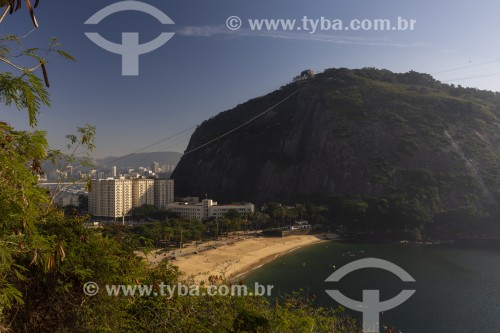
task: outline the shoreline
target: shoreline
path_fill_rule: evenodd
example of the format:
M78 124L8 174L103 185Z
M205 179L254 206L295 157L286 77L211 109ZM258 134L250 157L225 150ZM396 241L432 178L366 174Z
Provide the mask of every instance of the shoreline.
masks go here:
M253 265L251 265L246 269L242 269L241 271L237 272L227 278L230 280L242 279L248 274L257 269L258 269L282 256L286 255L295 251L296 250L317 244L325 241L330 239L318 239L318 241L305 245L299 246L292 248L287 251L278 253L262 258L258 262Z
M224 245L198 253L191 253L179 257L171 263L178 268L183 274L183 278L198 284L203 282L207 283L214 279L217 280L233 280L241 279L250 272L257 269L281 256L292 252L298 249L320 243L329 240L334 240L340 237L335 234L322 234L313 235L296 235L285 237L253 237L240 240L231 244ZM154 252L146 258L152 264L159 262L166 257Z

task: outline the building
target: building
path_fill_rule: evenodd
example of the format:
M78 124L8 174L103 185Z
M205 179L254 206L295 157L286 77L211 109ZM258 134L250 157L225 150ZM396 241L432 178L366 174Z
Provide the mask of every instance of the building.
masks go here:
M59 201L60 205L64 207L71 205L72 206L79 207L80 204L79 199L79 195L77 194L72 194L74 195L65 196L61 197Z
M234 210L242 215L248 213L253 213L255 209L254 205L250 203L230 205L219 205L214 201L210 199L205 199L200 202L198 198L187 198L189 202L174 202L174 180L166 179L153 179L149 178L127 179L122 177L118 178L96 179L91 181L91 189L88 196L89 206L89 214L94 216L115 219L130 215L133 208L140 207L144 205L153 205L160 209L168 209L176 213L185 218L192 218L203 221L213 218L216 220L226 215L229 211Z
M117 167L115 166L112 167L112 173L111 171L112 175L110 176L114 177L117 177Z
M155 179L132 179L132 208L136 208L145 205L155 205L154 187Z
M156 162L152 162L151 167L151 171L156 174L160 173L161 169L160 167L160 163Z
M156 208L161 209L167 209L168 205L174 202L174 180L166 179L154 179L154 204Z
M106 179L91 180L91 190L89 193L89 213L94 216L112 218L120 218L129 215L132 208L132 180L121 178L117 179L110 178Z
M207 220L214 217L216 220L222 217L231 210L235 210L242 214L255 212L255 205L248 203L237 205L219 205L214 201L210 199L205 199L200 203L177 202L169 204L167 208L173 212L178 213L181 217L188 218L192 218L200 220Z
M176 164L163 164L161 167L161 172L164 173L172 173L174 170L176 166Z
M102 217L117 218L123 216L122 210L125 210L125 216L130 215L130 211L135 208L145 205L153 205L159 209L167 209L169 204L174 203L174 181L167 179L146 179L144 178L132 179L121 178L112 178L92 180L92 187L89 193L89 213L95 216Z

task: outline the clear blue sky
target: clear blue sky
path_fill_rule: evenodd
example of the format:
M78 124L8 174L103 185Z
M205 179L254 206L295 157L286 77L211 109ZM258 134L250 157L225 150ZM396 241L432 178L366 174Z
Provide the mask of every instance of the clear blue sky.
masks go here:
M500 44L498 40L500 3L493 0L463 1L339 0L252 0L206 0L144 1L164 11L176 25L164 25L149 15L138 12L123 12L109 16L96 26L87 26L83 23L98 10L117 1L41 1L36 13L41 26L22 41L27 46L44 46L50 37L56 36L64 45L64 49L78 59L76 64L54 57L48 67L53 108L41 110L38 129L47 130L51 146L59 148L65 144L64 136L85 123L97 125L96 157L127 154L181 131L251 98L265 94L287 83L303 69L311 68L319 72L331 67L378 67L398 72L415 71L433 73L464 66L468 68L434 75L438 80L454 80L449 83L500 91ZM417 20L415 31L370 31L318 32L311 34L304 32L251 32L246 23L240 31L233 32L225 28L226 19L233 15L240 16L245 24L247 19L302 19L306 14L309 18L352 19L395 19L399 16ZM141 44L154 39L162 32L176 32L175 36L160 49L140 57L140 74L137 78L121 76L121 57L99 48L85 36L84 32L97 32L110 41L121 42L121 32L139 32ZM22 12L6 18L0 25L0 34L18 33L26 34L33 28L24 6ZM184 151L191 132L153 147L148 151ZM18 128L27 128L27 114L5 108L0 118ZM483 75L491 75L473 79L455 80Z

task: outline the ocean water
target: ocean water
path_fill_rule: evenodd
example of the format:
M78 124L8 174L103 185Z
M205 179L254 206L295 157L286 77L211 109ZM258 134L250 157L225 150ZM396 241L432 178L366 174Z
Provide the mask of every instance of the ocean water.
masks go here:
M289 253L249 273L244 279L245 283L252 285L256 282L267 285L274 285L273 297L303 289L305 294L315 296L315 303L320 306L337 308L338 304L324 291L336 289L352 299L362 300L362 290L379 289L381 301L394 297L404 289L415 289L415 293L409 300L396 308L385 312L380 317L381 325L391 325L406 333L436 333L451 332L455 333L500 332L500 242L488 241L477 241L473 242L456 242L452 244L427 245L419 244L372 244L325 242ZM378 258L390 261L407 271L417 281L414 283L402 282L397 276L384 270L371 268L358 270L347 275L338 283L325 281L334 271L344 265L362 258ZM361 321L361 312L348 311Z

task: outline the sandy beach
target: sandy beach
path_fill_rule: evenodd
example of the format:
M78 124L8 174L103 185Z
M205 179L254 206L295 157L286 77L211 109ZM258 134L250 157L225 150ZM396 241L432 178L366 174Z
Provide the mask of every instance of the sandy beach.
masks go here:
M185 256L179 256L172 262L184 273L184 277L189 279L192 278L194 282L199 283L203 281L208 282L209 276L222 276L228 279L236 278L247 272L268 262L273 260L277 257L299 248L320 242L326 239L334 239L337 235L327 234L319 235L296 235L282 238L264 237L254 237L238 241L232 244L222 246L194 254L190 254ZM152 263L157 262L165 258L163 254L159 254L151 253L147 259Z

